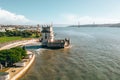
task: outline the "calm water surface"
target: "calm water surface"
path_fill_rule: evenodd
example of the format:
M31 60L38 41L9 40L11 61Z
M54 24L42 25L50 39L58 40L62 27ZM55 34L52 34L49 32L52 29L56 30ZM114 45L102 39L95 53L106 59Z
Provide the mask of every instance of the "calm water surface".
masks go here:
M21 80L120 80L120 28L107 28L109 27L102 28L98 27L94 28L90 27L82 28L71 28L65 27L67 28L54 28L54 32L56 33L56 37L59 38L63 38L68 37L72 40L71 41L72 48L68 49L51 50L45 49L41 49L35 48L31 50L36 54L36 59L33 65Z

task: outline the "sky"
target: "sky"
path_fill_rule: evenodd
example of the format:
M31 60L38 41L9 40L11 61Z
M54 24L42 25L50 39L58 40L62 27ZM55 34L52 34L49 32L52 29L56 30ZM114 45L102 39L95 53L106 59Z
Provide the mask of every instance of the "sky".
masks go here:
M52 24L50 23L57 24L90 24L97 23L95 24L113 23L119 23L120 21L120 0L0 0L0 24Z

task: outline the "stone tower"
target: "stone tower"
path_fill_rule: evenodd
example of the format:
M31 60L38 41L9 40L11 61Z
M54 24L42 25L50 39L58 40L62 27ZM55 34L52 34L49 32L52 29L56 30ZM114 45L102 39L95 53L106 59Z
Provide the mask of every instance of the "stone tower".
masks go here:
M42 31L42 44L43 46L47 46L48 41L49 42L53 42L54 40L54 34L53 29L51 25L46 25L48 26L43 26L42 29L41 33Z

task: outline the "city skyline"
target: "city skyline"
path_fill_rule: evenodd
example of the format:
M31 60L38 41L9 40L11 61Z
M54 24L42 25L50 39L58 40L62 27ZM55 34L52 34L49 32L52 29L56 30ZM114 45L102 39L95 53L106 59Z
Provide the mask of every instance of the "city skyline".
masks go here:
M86 0L59 0L61 1L53 0L11 0L13 1L7 0L0 0L0 24L38 24L51 24L49 23L58 24L78 24L78 22L81 24L90 24L95 23L99 24L110 23L119 23L120 21L120 13L119 9L120 5L119 6L120 1L118 0L88 0L90 1Z

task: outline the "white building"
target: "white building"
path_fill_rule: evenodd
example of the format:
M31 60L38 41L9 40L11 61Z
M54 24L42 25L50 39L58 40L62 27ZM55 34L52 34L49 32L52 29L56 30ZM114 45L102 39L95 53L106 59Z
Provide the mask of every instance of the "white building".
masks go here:
M9 73L5 72L0 72L0 80L9 80L10 78L10 77Z
M13 65L20 67L24 67L26 65L25 62L18 62Z
M44 26L46 27L42 27L42 32L41 30L42 34L42 40L41 38L42 45L43 47L55 49L60 48L64 48L69 46L70 44L70 40L66 38L65 39L55 40L54 37L54 33L52 27L53 26Z
M0 32L6 32L5 28L1 28L0 26Z
M53 42L54 40L54 33L52 27L53 26L48 26L47 24L47 27L42 27L42 32L41 30L42 34L42 43L43 47L45 45L47 45L47 42Z

